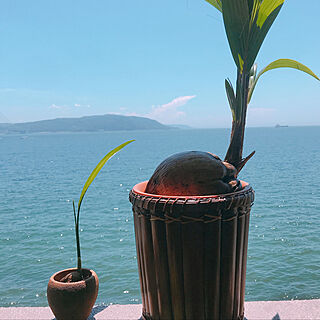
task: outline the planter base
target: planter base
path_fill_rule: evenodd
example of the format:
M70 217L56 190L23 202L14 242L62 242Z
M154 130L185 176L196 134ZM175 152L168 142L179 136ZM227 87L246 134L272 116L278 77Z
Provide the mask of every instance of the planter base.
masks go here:
M254 199L254 193L251 187L245 183L243 190L225 195L181 197L153 195L144 193L146 181L134 187L130 194L130 198L133 208L138 264L143 306L143 315L147 320L162 319L243 319L244 309L244 295L250 210Z
M141 319L146 320L155 320L149 316L148 316L144 314L142 314ZM244 315L240 316L235 320L244 320ZM197 317L196 319L198 319Z

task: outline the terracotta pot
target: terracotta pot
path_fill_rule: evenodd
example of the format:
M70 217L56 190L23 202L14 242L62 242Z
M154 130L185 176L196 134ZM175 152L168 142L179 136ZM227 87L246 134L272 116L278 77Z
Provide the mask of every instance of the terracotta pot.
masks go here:
M143 182L135 186L130 193L130 200L133 206L134 221L138 264L143 307L143 315L145 319L244 319L244 301L249 220L250 211L254 198L254 191L247 183L242 182L243 187L241 191L223 195L201 196L167 196L148 194L144 192L147 182Z
M89 316L96 300L98 293L99 281L97 275L93 270L83 269L84 274L89 274L90 276L85 280L69 283L60 282L60 280L71 271L76 271L76 269L66 269L53 274L49 281L47 289L47 297L49 305L57 320L86 320Z

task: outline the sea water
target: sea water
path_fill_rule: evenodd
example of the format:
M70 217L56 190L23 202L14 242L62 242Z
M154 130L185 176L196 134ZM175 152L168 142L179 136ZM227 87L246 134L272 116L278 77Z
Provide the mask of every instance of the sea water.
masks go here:
M88 190L82 205L80 221L80 233L83 267L94 269L99 276L100 286L97 303L102 304L118 303L122 304L141 303L137 265L131 205L128 200L128 194L133 185L149 178L157 165L165 158L173 153L190 150L210 151L223 158L229 139L230 129L143 131L17 135L0 135L0 306L46 306L46 287L50 276L59 270L76 266L76 257L72 199L77 200L87 178L100 159L111 149L129 139L136 140L110 160ZM244 156L256 149L256 154L241 172L240 177L252 185L256 193L256 197L251 216L249 240L246 291L246 300L320 299L320 147L320 127L290 127L286 128L247 128Z

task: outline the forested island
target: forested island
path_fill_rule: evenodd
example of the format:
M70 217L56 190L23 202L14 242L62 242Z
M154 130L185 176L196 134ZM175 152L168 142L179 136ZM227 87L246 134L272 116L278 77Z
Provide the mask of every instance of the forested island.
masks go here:
M0 124L0 134L18 134L50 132L86 132L109 131L132 130L145 130L168 129L172 129L172 127L164 125L154 120L148 118L133 116L127 116L107 114L105 115L91 116L87 116L79 118L60 118L49 120L44 120L32 122L18 123L11 124L9 123L4 123Z

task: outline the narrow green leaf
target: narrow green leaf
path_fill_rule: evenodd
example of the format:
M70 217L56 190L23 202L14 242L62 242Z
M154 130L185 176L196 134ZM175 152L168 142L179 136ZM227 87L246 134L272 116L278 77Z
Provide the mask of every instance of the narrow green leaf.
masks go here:
M130 140L120 145L108 153L98 164L92 172L86 182L81 193L78 205L78 212L80 211L80 207L84 196L87 190L99 172L108 160L123 148L127 145L136 140Z
M259 77L264 73L270 70L276 69L279 68L291 68L302 71L310 75L316 79L320 81L319 77L314 73L313 73L311 69L299 62L291 59L279 59L271 63L260 72L258 76Z
M250 16L253 9L255 0L247 0L249 12L249 14Z
M258 81L262 74L266 73L265 72L279 68L292 68L297 70L302 71L310 75L316 79L320 81L319 77L310 69L306 66L299 62L291 59L279 59L274 61L268 65L263 69L260 71L255 80L252 87L250 88L248 96L248 103L250 102L253 92Z
M250 18L248 4L247 0L221 0L222 6L222 10L225 28L230 48L235 62L238 68L241 69L241 64L239 58L239 54L242 60L246 62L249 25Z
M205 0L212 5L221 12L222 12L222 7L221 0Z
M263 25L272 12L280 6L282 6L285 0L263 0L261 4L259 10L256 22L258 26L261 29Z
M257 19L258 13L258 11L261 5L261 1L259 0L255 0L253 1L252 10L250 12L250 29Z
M232 114L233 119L235 122L236 118L236 99L235 95L234 90L231 83L229 79L226 79L225 81L225 85L227 96L229 103Z
M254 0L256 1L254 10L253 10L251 19L250 24L250 29L248 43L248 48L247 63L249 69L253 65L261 47L264 40L267 34L278 15L282 7L282 4L278 5L273 11L267 10L270 7L263 7L264 2L266 4L274 2L275 0L264 0L261 4L259 0ZM264 21L261 28L257 23L260 14L260 21ZM265 16L268 12L268 16L266 18ZM275 8L272 5L271 8Z
M73 199L73 210L74 214L75 226L77 223L76 212L75 207L75 203Z

